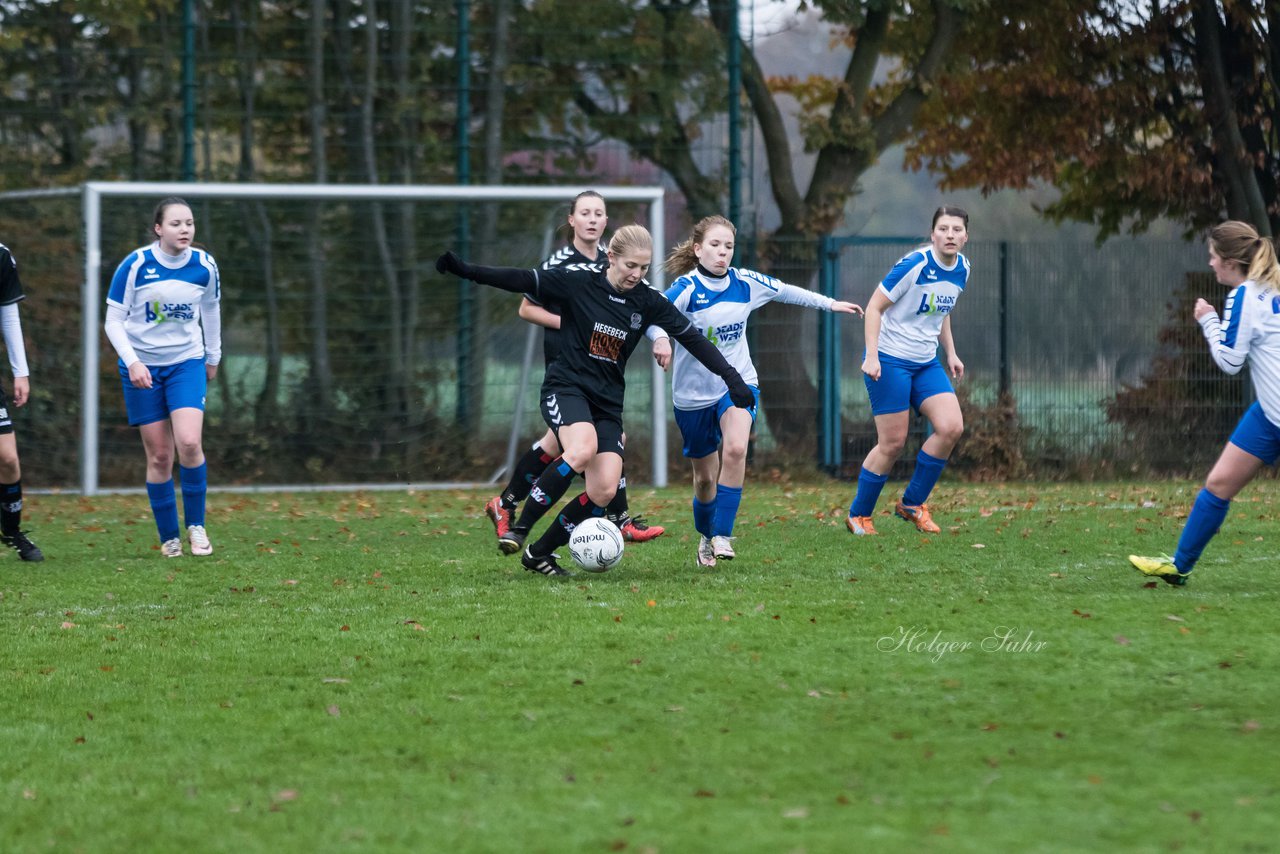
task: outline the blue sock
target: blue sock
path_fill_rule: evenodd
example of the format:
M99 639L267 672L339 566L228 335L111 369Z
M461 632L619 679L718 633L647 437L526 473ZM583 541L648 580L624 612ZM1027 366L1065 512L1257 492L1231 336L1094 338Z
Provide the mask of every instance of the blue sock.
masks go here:
M1187 573L1191 571L1209 542L1217 533L1228 513L1230 502L1213 494L1206 488L1202 488L1197 497L1183 529L1173 561L1181 573Z
M172 539L179 538L180 534L176 497L173 482L169 480L161 483L146 482L146 487L152 510L156 523L161 542L165 542Z
M692 502L693 513L695 528L701 535L708 538L712 536L713 522L718 499L714 498L709 502L703 503L695 496Z
M864 468L859 473L856 493L849 510L849 516L869 517L873 514L876 503L883 488L888 479L888 474L876 474Z
M205 522L205 513L207 486L207 461L195 467L190 468L180 465L180 478L183 501L184 520L187 527L195 525L203 526Z
M902 498L903 504L910 506L918 506L925 503L937 482L947 461L932 456L921 450L917 456L915 470Z
M728 537L732 535L738 509L741 501L742 487L730 487L718 483L717 488L717 498L714 519L712 526L713 536L723 536Z

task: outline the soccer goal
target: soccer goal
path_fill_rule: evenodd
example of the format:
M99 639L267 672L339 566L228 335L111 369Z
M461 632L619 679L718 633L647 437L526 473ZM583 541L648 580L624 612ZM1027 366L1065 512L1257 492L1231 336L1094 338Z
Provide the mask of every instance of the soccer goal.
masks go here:
M164 197L179 196L193 205L197 242L215 255L222 275L224 362L209 390L205 448L223 490L428 488L477 484L503 474L524 442L543 430L535 411L543 364L534 333L516 315L517 297L438 276L433 260L446 247L489 264L535 266L549 252L580 186L469 186L92 182L66 190L1 193L0 236L19 256L30 300L23 307L24 326L34 346L33 403L44 407L21 437L25 448L39 446L41 459L59 460L65 471L45 482L91 495L103 491L133 491L140 484L141 450L135 431L125 424L114 354L101 329L106 288L119 262L135 247L150 242L151 209ZM654 485L666 486L668 461L665 375L649 359L635 358L628 373L628 430L641 459L647 450ZM653 234L656 260L666 245L663 188L596 186L608 202L611 224L644 223ZM66 290L76 258L83 262L78 300ZM663 288L661 265L653 264L649 283ZM66 222L72 217L83 222L83 243ZM79 342L69 340L73 314L79 316Z

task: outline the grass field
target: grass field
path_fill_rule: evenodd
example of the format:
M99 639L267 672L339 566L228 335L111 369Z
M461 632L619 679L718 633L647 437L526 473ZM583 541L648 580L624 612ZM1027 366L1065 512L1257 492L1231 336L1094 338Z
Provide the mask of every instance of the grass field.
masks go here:
M1185 590L1148 582L1126 566L1127 553L1171 550L1195 485L941 485L934 511L945 532L931 539L886 516L878 538L855 540L842 530L849 485L748 485L737 532L739 559L706 572L693 569L687 489L633 490L632 506L671 529L657 542L632 546L615 571L555 582L532 576L495 552L480 493L212 495L209 527L218 551L211 559L162 560L143 497L29 497L27 518L48 559L37 566L0 555L0 849L18 851L742 851L1271 851L1280 837L1280 646L1276 642L1280 485L1271 479L1248 488Z

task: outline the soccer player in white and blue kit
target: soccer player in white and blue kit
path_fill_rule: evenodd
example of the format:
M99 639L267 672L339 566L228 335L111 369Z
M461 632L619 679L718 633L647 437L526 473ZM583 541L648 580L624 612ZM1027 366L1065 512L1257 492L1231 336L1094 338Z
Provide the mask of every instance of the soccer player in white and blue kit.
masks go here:
M894 512L925 533L939 533L926 502L963 430L963 416L949 377L962 378L965 366L957 356L951 331L951 314L970 277L970 263L960 251L968 240L968 213L956 207L942 206L933 215L929 244L902 257L880 284L867 305L865 329L866 351L862 368L877 432L877 444L864 459L846 525L854 535L874 535L873 510L894 463L902 453L908 434L911 408L928 418L933 430L919 451L913 476ZM940 343L947 361L945 369L936 354Z
M1221 321L1214 307L1203 299L1197 299L1192 313L1200 325L1215 363L1226 373L1235 375L1248 362L1257 399L1242 417L1193 504L1173 556L1147 557L1131 555L1128 560L1142 573L1181 587L1227 516L1231 500L1253 479L1263 465L1272 466L1280 456L1280 263L1274 243L1247 223L1229 220L1211 229L1209 240L1209 264L1218 282L1231 288Z
M684 455L692 461L694 493L692 505L695 528L700 534L695 561L699 567L715 567L717 560L731 560L736 556L731 540L745 480L747 446L759 403L758 375L750 355L746 334L748 317L755 309L774 301L834 312L861 314L860 306L829 298L751 270L731 268L737 228L723 216L708 216L696 223L690 238L677 246L666 260L665 270L678 276L664 294L743 377L752 390L756 405L744 410L732 405L724 381L682 348L674 353L672 388L676 422L682 434ZM653 353L663 367L672 356L669 339L656 336Z
M202 443L206 386L215 376L221 357L220 282L217 265L209 253L191 245L196 231L192 211L183 199L167 198L156 207L153 229L158 240L131 253L120 265L113 278L107 299L106 334L119 356L119 367L129 424L139 428L147 458L146 486L165 558L183 555L173 478L175 448L179 465L185 522L193 555L210 555L213 550L204 524L208 473Z

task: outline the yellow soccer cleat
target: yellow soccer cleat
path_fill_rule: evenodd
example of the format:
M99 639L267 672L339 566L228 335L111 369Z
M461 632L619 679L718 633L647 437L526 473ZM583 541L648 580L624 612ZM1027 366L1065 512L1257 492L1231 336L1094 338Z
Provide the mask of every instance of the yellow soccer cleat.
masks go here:
M1157 557L1130 555L1128 560L1138 571L1147 576L1161 579L1170 584L1177 586L1182 586L1186 584L1189 573L1180 573L1172 558L1166 555Z

